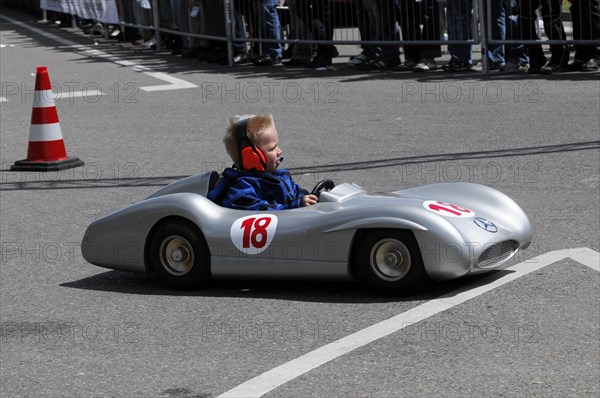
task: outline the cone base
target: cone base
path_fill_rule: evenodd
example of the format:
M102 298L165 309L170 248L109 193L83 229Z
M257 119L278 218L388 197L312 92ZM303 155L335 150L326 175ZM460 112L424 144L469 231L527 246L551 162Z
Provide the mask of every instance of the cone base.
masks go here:
M11 167L11 171L58 171L71 168L80 167L84 165L83 161L76 157L70 157L65 160L57 161L37 161L21 160L14 163Z

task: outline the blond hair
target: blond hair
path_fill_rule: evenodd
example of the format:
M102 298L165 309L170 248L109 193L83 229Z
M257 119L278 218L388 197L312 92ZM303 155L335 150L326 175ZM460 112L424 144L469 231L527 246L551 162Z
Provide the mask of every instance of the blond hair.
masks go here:
M274 126L274 121L273 116L269 114L270 115L253 115L249 117L247 128L247 135L249 139L255 146L259 146L261 143L261 136L264 131L271 126ZM246 118L247 117L233 117L229 119L227 131L223 139L226 151L234 163L238 168L242 168L240 156L241 149L247 145L243 145L242 148L238 148L237 140L235 134L235 123Z

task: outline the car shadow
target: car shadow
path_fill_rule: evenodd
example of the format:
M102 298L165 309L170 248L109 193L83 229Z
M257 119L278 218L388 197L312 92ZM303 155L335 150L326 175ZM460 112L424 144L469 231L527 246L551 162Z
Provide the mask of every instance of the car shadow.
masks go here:
M451 297L457 293L491 282L506 275L512 271L501 270L486 274L469 276L445 282L431 282L417 293L395 297L388 297L382 296L366 288L362 284L353 282L309 281L253 280L215 280L207 287L202 289L186 291L181 291L168 288L153 277L126 272L112 270L74 281L60 284L62 287L137 295L162 296L214 297L260 299L269 299L306 302L351 303L371 303L423 301L428 301L442 296Z

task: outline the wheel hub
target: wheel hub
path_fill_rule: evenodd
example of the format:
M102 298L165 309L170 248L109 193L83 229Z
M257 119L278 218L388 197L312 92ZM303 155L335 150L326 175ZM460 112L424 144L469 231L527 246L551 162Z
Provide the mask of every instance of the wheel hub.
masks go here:
M163 268L169 273L175 276L182 276L188 273L192 270L194 263L194 257L192 245L190 243L186 238L178 235L173 235L164 239L160 247L160 261Z
M188 259L189 255L186 248L184 247L179 247L173 251L171 257L175 262L179 263L184 262Z
M390 282L395 282L404 278L409 272L411 268L411 258L409 249L399 240L391 238L386 238L377 242L372 248L370 258L371 267L377 276L381 279Z
M402 255L399 251L395 250L385 254L384 259L385 264L390 267L396 267L400 265L402 261Z

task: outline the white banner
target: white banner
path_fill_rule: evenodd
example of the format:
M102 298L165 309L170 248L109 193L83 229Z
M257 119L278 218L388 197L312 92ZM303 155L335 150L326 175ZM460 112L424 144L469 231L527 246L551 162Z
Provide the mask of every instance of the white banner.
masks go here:
M65 13L75 15L85 19L90 19L109 24L118 24L119 22L118 9L116 4L116 0L40 0L40 5L41 9Z

